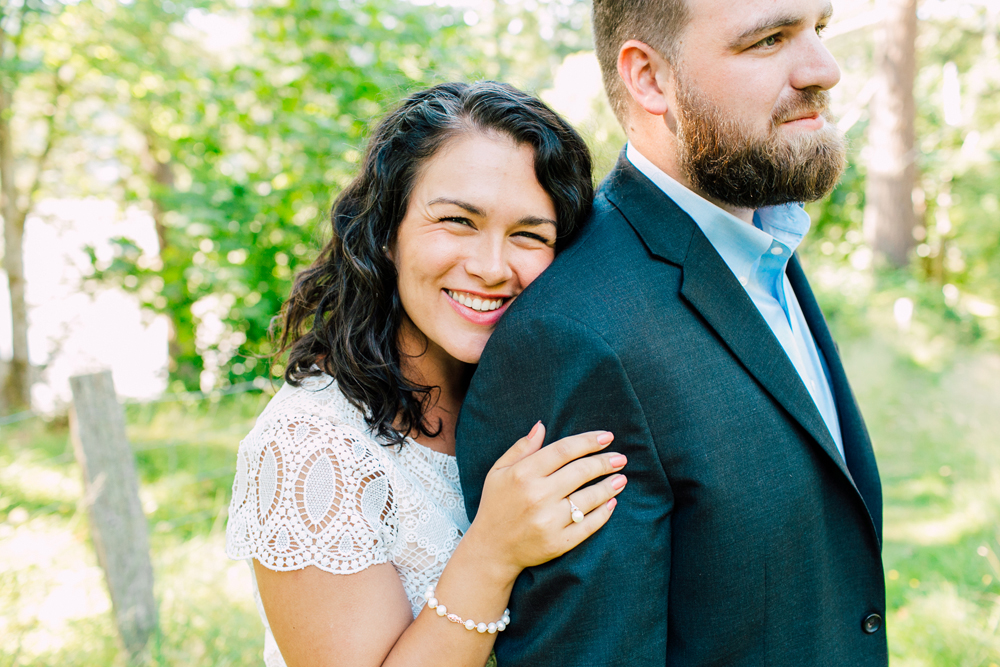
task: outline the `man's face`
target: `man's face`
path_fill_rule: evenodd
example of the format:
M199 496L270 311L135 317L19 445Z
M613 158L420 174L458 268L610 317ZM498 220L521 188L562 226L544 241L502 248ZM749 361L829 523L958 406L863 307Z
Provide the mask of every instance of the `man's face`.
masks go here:
M827 0L688 0L692 17L684 35L674 73L679 162L695 189L728 205L751 208L796 201L810 201L823 197L836 183L846 161L843 136L830 121L828 89L839 81L839 69L817 34L825 27L831 11Z

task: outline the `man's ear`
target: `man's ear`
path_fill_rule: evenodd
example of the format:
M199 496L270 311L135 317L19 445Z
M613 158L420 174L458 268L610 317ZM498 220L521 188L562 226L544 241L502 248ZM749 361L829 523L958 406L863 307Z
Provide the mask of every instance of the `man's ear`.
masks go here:
M664 116L669 108L667 87L672 84L672 67L655 49L644 43L637 40L628 40L621 47L618 58L618 72L634 102L648 113L655 116Z

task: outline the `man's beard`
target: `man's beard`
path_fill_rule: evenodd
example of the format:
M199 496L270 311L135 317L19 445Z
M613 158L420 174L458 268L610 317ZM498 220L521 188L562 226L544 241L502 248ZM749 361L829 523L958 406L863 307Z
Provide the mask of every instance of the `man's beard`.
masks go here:
M736 207L753 209L793 202L815 201L829 193L836 184L846 164L846 144L842 135L832 122L828 111L829 95L826 91L806 90L779 106L772 115L771 125L764 137L740 123L723 117L720 111L678 74L677 101L679 111L678 128L679 160L694 189L717 201ZM779 126L782 122L813 111L820 112L827 122L823 129L783 137Z

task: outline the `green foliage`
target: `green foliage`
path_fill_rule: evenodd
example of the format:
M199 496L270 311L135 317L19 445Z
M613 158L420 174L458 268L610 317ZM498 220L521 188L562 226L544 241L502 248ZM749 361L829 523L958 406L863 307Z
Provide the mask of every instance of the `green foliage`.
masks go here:
M58 168L48 171L43 185L50 194L102 194L149 211L156 223L160 248L146 249L120 238L110 263L93 256L94 280L87 285L112 284L135 293L147 310L167 316L171 321L170 372L175 387L222 386L268 373L268 329L297 271L309 262L325 239L325 216L334 197L354 174L369 124L406 93L442 80L496 77L536 91L550 85L554 71L566 56L590 48L587 2L554 0L515 0L485 4L476 10L380 0L231 4L225 0L134 1L86 0L68 4L29 2L20 34L26 56L4 66L21 76L22 90L15 106L20 134L49 117L59 137ZM864 329L868 303L909 299L917 305L914 318L940 335L995 344L1000 338L1000 201L995 185L1000 182L1000 62L996 11L971 3L962 10L934 9L921 24L917 89L920 186L914 196L921 219L912 266L899 272L873 271L863 236L866 120L863 114L851 131L852 161L840 187L826 200L811 207L815 227L801 254L826 283L823 290L832 317L847 317ZM871 33L861 29L830 43L848 75L841 87L861 87L871 69ZM594 148L599 175L613 164L624 137L604 104L580 128ZM228 30L247 37L224 50L212 47L196 27L199 17L224 17ZM957 86L963 104L947 113L946 85ZM119 173L112 183L94 175L102 168Z
M118 239L115 259L104 266L94 258L96 280L120 285L138 294L145 307L172 319L171 378L181 387L235 383L266 372L257 357L269 355L268 328L288 292L293 274L309 262L323 241L323 221L335 195L353 177L369 125L407 92L446 80L467 79L475 71L501 75L526 62L532 83L544 81L550 66L582 40L583 4L552 3L553 12L516 12L513 6L498 3L489 23L455 10L382 0L338 2L332 0L254 5L249 11L229 7L222 15L249 23L252 39L232 62L177 37L181 12L166 13L159 3L139 0L135 5L116 9L104 25L116 38L102 42L91 65L105 75L106 99L130 130L116 134L117 156L125 166L125 199L148 205L157 223L161 246L157 257L150 257L128 239ZM537 28L540 17L550 17L551 31L562 36L559 48L517 48L526 41L511 34L509 21L519 20L525 31ZM226 332L215 340L199 341L197 328L209 312L222 321ZM487 34L497 32L484 50L473 46L469 36ZM221 370L221 376L204 378L205 360Z

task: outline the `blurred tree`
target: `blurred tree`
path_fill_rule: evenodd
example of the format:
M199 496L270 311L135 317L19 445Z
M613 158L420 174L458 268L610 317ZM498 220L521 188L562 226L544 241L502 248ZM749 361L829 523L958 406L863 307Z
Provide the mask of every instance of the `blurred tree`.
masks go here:
M916 199L923 223L917 226L917 273L936 301L925 304L959 325L969 338L1000 341L1000 211L998 204L1000 177L1000 51L1000 2L993 0L938 7L936 15L923 12L918 47L920 69L917 81L917 130L921 176Z
M565 56L590 48L588 3L577 0L494 0L473 6L424 6L390 0L302 0L292 4L226 0L78 0L46 20L48 29L25 33L35 60L46 65L17 79L32 92L31 114L47 105L57 84L63 85L58 117L29 121L24 103L15 112L16 127L31 126L29 151L15 143L15 161L24 179L22 154L41 155L44 120L54 122L59 183L43 180L44 190L74 196L96 194L147 210L155 225L160 247L145 250L131 239L118 239L112 261L93 259L96 279L132 291L147 310L170 319L170 374L175 388L203 388L253 379L266 371L255 355L269 354L267 330L298 268L310 261L320 243L329 202L354 174L369 124L408 91L448 79L499 78L536 92L549 86ZM996 48L997 3L963 0L952 5L924 3L940 14L923 16L918 64L905 62L906 44L885 39L877 62L897 78L879 89L905 91L906 66L916 72L918 147L904 147L913 130L885 119L913 117L899 95L877 101L867 127L874 157L896 156L889 173L855 159L835 195L818 207L815 252L848 272L867 266L861 228L866 227L879 251L904 263L915 238L919 284L930 278L944 307L987 314L999 298L997 226L976 210L996 211L997 125L1000 120ZM615 159L622 139L610 115L584 115L582 128L605 163ZM854 32L843 64L855 72L874 69L870 33ZM940 87L961 88L962 114L940 109ZM911 0L886 0L912 23L914 6ZM958 314L994 328L1000 339L1000 317ZM864 144L865 119L861 110L852 134L855 145Z
M909 335L916 349L946 349L943 341L996 344L1000 337L1000 177L1000 2L993 0L960 0L919 4L914 93L916 181L909 197L900 197L914 209L915 225L910 233L916 260L900 269L887 262L874 272L869 272L872 255L863 235L870 166L879 148L865 145L874 132L862 108L848 109L844 117L851 122L851 161L843 180L828 199L810 206L816 222L802 254L824 277L821 290L826 312L857 332L877 321L869 316L905 297L914 307ZM827 42L845 71L841 87L862 102L872 79L882 85L875 72L880 39L863 29Z
M2 389L2 403L9 409L30 407L31 373L28 345L28 327L23 256L23 240L25 221L37 199L47 162L60 133L56 123L68 73L61 70L60 63L47 60L38 43L44 41L48 25L63 7L59 3L34 0L11 1L0 0L0 213L4 221L4 244L3 267L7 277L11 306L12 336L12 358ZM42 107L40 137L37 141L21 140L15 146L13 127L17 92L28 80L35 90L47 99ZM30 124L29 119L19 118L22 130Z
M916 70L917 0L881 0L884 18L876 40L876 77L880 79L871 106L868 138L870 157L868 168L864 222L865 237L877 255L884 256L893 266L905 266L914 238L915 217L912 197L916 181L915 114L914 86Z
M197 323L189 306L207 293L183 277L190 260L187 240L172 229L177 220L178 199L184 199L193 184L183 162L200 159L200 154L216 145L218 91L214 83L219 63L204 49L197 33L183 20L190 14L212 6L209 0L177 1L137 0L128 4L94 3L79 10L89 38L79 48L88 69L95 74L92 92L117 122L110 124L98 117L89 130L109 143L120 175L114 198L139 205L149 213L155 227L158 246L155 256L142 256L139 247L127 239L118 239L118 255L110 266L100 266L95 278L112 281L138 294L144 307L167 318L169 325L168 342L171 377L187 388L198 388L203 362L195 341Z
M462 14L463 32L474 39L479 53L474 71L466 72L465 77L471 76L506 81L527 90L537 92L551 83L553 72L569 54L593 49L590 28L590 3L578 0L490 0L478 3L479 10L467 10Z
M554 0L493 2L480 13L468 9L418 5L390 0L309 0L288 5L263 3L244 8L222 4L174 6L168 16L160 2L138 0L127 8L119 7L102 19L95 48L106 56L93 64L108 78L106 101L127 127L115 129L125 198L147 207L156 224L160 247L158 257L149 257L130 239L118 239L116 259L104 265L95 258L96 278L132 289L147 308L171 319L171 379L181 388L207 387L252 379L265 371L257 357L271 353L267 330L288 291L294 271L310 261L322 240L316 236L335 193L353 178L369 124L409 91L447 80L506 77L531 90L545 85L564 54L589 46L586 3ZM231 38L221 47L198 27Z

